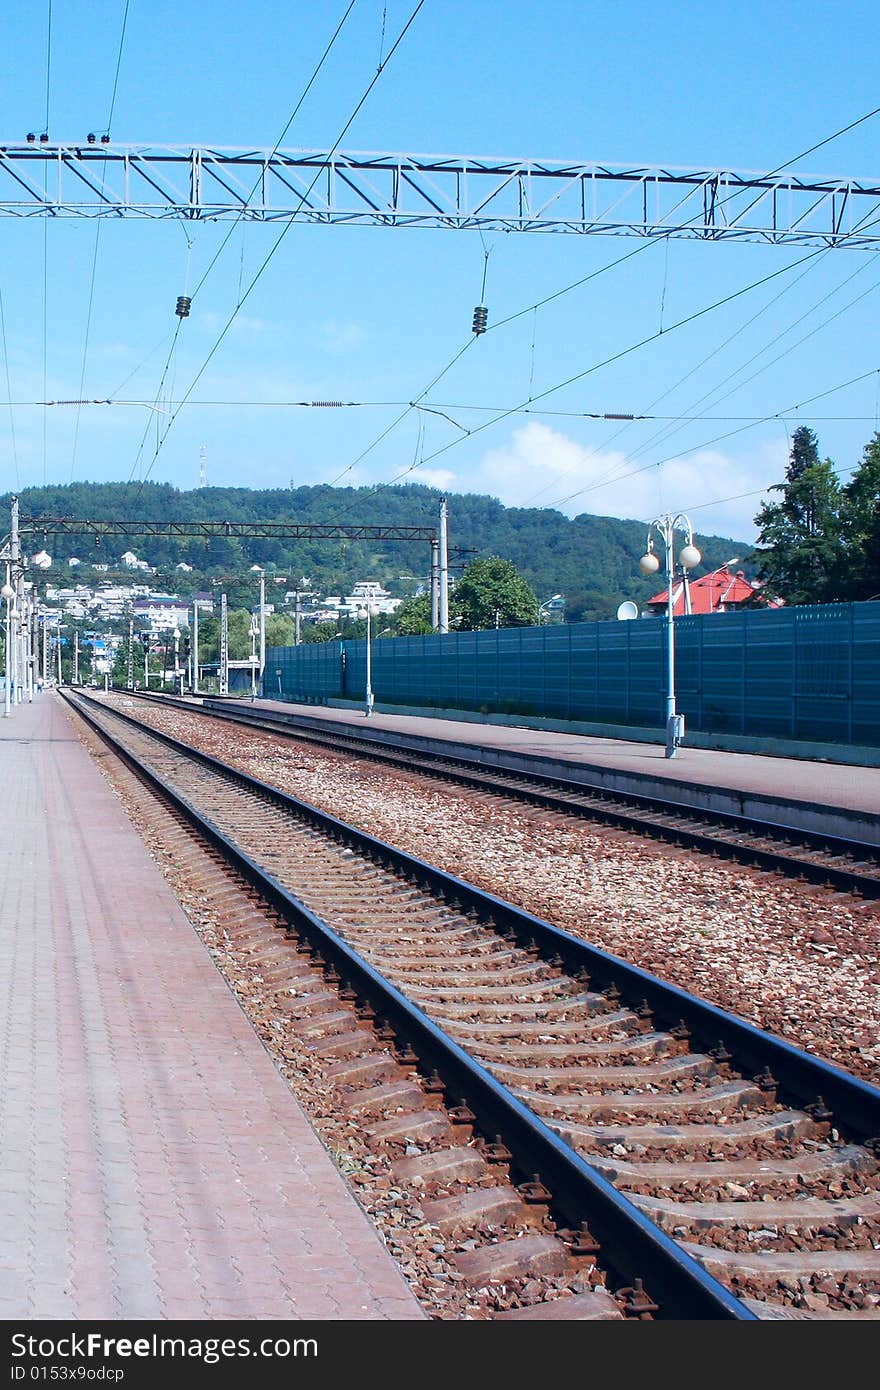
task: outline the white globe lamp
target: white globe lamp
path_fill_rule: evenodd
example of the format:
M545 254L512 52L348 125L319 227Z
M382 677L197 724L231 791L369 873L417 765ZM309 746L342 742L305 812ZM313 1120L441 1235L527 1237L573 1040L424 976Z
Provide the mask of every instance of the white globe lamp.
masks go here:
M702 556L698 548L692 544L687 544L681 550L679 556L680 564L686 569L692 569L700 563Z

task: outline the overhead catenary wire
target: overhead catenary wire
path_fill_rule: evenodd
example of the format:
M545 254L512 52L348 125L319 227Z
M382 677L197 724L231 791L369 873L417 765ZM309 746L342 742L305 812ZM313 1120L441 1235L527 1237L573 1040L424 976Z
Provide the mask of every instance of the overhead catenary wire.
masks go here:
M412 407L418 411L442 417L466 435L472 432L446 412L450 410L484 413L537 414L554 418L563 418L634 422L652 420L675 422L684 418L688 421L735 421L758 422L766 419L764 415L746 414L700 415L691 417L618 411L587 411L542 409L539 413L526 406L513 407L466 402L439 402L431 406L420 405ZM399 401L289 400L191 399L186 403L192 408L319 409L378 409L411 404ZM154 409L153 402L144 399L111 397L16 400L10 402L14 408L41 407L67 407L110 406ZM871 414L854 415L812 416L819 421L854 422L874 421L877 417L876 408ZM180 403L176 400L166 398L164 405L169 409Z
M47 1L47 44L45 98L45 116L44 131L48 135L50 122L51 63L52 55L52 37L53 5L52 0Z
M758 496L784 486L784 482L780 481L760 488L753 489L723 498L695 504L688 504L684 509L688 514L705 509L712 506L720 506L735 501L743 500L749 497ZM858 465L853 465L842 468L834 468L833 471L839 480L855 472Z
M808 318L812 314L866 269L870 268L870 262L865 262L836 286L825 294L783 330L772 338L712 388L689 406L689 412L710 400L707 411L741 389L795 348L840 316L878 287L872 286L862 294L856 296L812 330L762 366L749 377L733 386L729 391L719 394L724 386L737 377ZM682 424L659 430L640 445L632 456L637 456L657 442L662 445L689 422L702 417L702 411L694 415L689 414Z
M638 469L621 473L613 472L585 487L547 504L552 507L562 505L599 488L623 481L631 477L654 468L659 469L667 463L677 460L713 443L719 442L752 427L756 424L763 423L778 418L789 412L784 411L759 418L750 422L741 428L713 438L702 445L669 455L659 460L654 460ZM804 341L815 334L831 320L831 318L808 334L794 346L798 346L800 341ZM857 298L863 298L877 290L880 285L874 285ZM838 317L852 305L846 305L834 315L832 319ZM638 450L628 457L632 462L642 451ZM820 399L822 393L818 396L809 399ZM859 377L854 380L861 380L865 377ZM789 410L796 409L799 407L790 407ZM848 382L843 385L853 384ZM697 416L695 420L701 418ZM870 371L867 375L871 375Z
M238 313L265 272L294 223L290 220L285 225L257 270L240 300L227 320L192 381L180 404L173 413L164 433L158 443L149 466L141 483L143 487L174 424L180 411L186 403L223 341ZM386 56L373 76L335 140L329 154L335 153L348 130L353 123L385 69L425 4L425 0L418 0ZM309 187L301 194L298 208L303 205L322 173L319 167Z
M43 294L42 317L42 372L43 394L47 396L48 361L48 217L43 219ZM48 138L50 119L53 3L48 0L47 9L46 77L45 90L45 113L44 132ZM42 422L42 482L45 487L47 478L47 416L44 411ZM44 199L48 203L48 164L44 169Z
M91 327L98 258L103 223L103 219L97 218L96 224L89 285L89 289L79 389L79 396L83 397L90 341ZM125 0L120 34L117 47L114 76L105 133L109 137L111 132L117 96L130 4L130 0ZM73 481L76 464L81 416L78 409L75 419L70 471L70 481ZM102 180L106 172L106 158L102 163Z
M124 45L130 5L130 0L125 0L120 36L118 44L114 78L107 124L105 128L105 134L110 135L115 108Z
M691 323L790 271L793 267L786 266L780 268L702 308L694 311L669 326L662 335L656 331L546 389L528 401L519 402L516 407L503 411L476 427L470 434L480 433L513 414L524 406L543 399L579 381L609 365L641 349L661 336L667 337L679 329ZM428 463L445 454L462 442L460 438L448 442L427 456L423 462ZM390 486L413 469L409 468L386 483L371 489L370 495L386 486ZM794 265L804 264L822 253L814 250Z
M141 462L151 426L155 420L157 431L156 444L150 469L162 448L164 437L159 429L160 401L165 383L175 354L183 316L180 315L177 322L152 406L153 417L147 420L127 482L133 482ZM189 301L186 309L202 288L260 184L259 177L255 182L238 216L228 230L212 260L200 278L192 295L188 295L192 245L191 239L184 229L187 241L187 257L184 292ZM307 83L276 142L273 153L277 151L325 62L335 42L357 1L350 1L331 38L325 47ZM240 277L236 311L243 302ZM138 496L148 473L141 482ZM173 422L173 417L168 426L169 430ZM243 253L240 268L243 269Z
M526 314L532 313L571 292L618 265L625 263L663 241L668 246L668 241L674 233L670 232L646 242L587 275L536 302L502 318L486 328L487 333L499 330ZM850 130L863 123L880 113L880 107L868 112L776 167L767 174L766 178L771 178L780 173L791 164L838 138ZM340 478L348 473L396 428L410 414L409 410L405 410L350 464L328 486L333 486ZM736 190L724 198L720 199L716 206L718 211L739 194ZM529 391L529 400L534 399L531 394L532 390L534 370L534 360L532 359L530 374ZM667 215L671 215L689 195L685 193L669 211ZM452 360L443 371L439 374L438 379L444 375L459 358L461 351ZM430 385L416 397L415 401L421 401L431 388ZM390 481L393 483L412 471L410 467ZM698 214L694 215L685 226L695 221ZM832 248L822 248L819 254L824 254ZM519 407L508 413L518 413L523 407ZM473 341L473 337L466 346L470 346ZM660 328L662 333L662 311ZM432 454L429 459L436 456ZM541 395L536 398L541 400ZM863 217L862 222L867 221ZM547 489L543 487L542 492Z
M822 250L816 260L807 264L791 283L782 287L759 309L742 323L691 367L685 373L653 399L635 419L660 418L651 416L654 407L669 396L706 365L750 327L814 270L816 265L830 252L830 247ZM558 484L558 475L525 498L523 505L527 505L545 494ZM603 448L607 448L624 434L631 425L629 421L603 441ZM672 420L690 417L680 412L678 416L668 417ZM687 408L689 412L694 407L692 402Z
M7 341L2 290L0 286L0 339L2 343L7 400L9 413L10 435L16 484L16 490L20 485L19 466L9 366Z
M701 359L681 377L645 407L646 412L650 412L658 404L668 396L704 366L755 322L785 295L788 293L808 275L812 273L817 265L829 254L833 248L829 247L820 249L816 259L809 263L790 285L784 287L775 295L759 310L749 318L737 329ZM717 390L729 380L731 376L736 375L738 371L743 370L743 365L737 371L724 378L721 383L689 405L687 411L693 410L695 405L700 404L714 395ZM525 499L524 506L542 496L554 486L556 477ZM622 428L616 431L603 442L603 447L607 448L625 433L630 426L626 423ZM749 362L768 349L777 339L773 339L770 344L766 344L764 348L750 358ZM838 292L833 290L816 304L813 309L817 307L829 297L831 293ZM789 331L799 323L804 316L794 321L785 332ZM837 289L841 288L854 277L850 276L845 279ZM681 418L687 420L695 417L683 413ZM661 429L651 438L656 438L665 433ZM856 275L870 263L866 262L864 266L857 268ZM671 431L666 431L664 437L671 437ZM772 362L765 365L762 371L774 364ZM720 396L717 400L724 400L726 396ZM641 451L644 446L639 446ZM828 139L836 138L832 136Z
M686 450L657 461L652 461L628 472L598 480L549 505L556 507L606 486L622 482L669 462L683 458L742 433L761 424L781 420L786 416L799 413L805 406L873 376L877 368L872 368L867 371L772 414L762 416L734 429L712 437Z
M750 291L801 265L806 264L825 254L825 247L809 253L791 266L782 268L691 314L673 324L661 334L659 330L634 344L553 386L510 409L500 412L490 420L471 431L471 435L479 433L529 405L570 385L597 370L619 360L662 336L666 336L678 329ZM461 443L461 437L449 442L426 457L423 462L428 463L447 452ZM414 470L411 466L384 484L380 484L370 491L370 495L383 487L392 485ZM576 493L547 505L556 506L581 494ZM834 318L851 306L847 305ZM662 460L660 464L648 466L658 466L670 460Z
M284 127L270 152L269 161L277 153L290 129L332 50L357 1L351 0L348 5L313 70ZM236 228L241 222L245 212L262 182L262 174L259 174L236 217L230 225L217 251L199 280L191 297L196 297L222 254L229 240ZM242 303L240 279L238 304Z
M659 242L652 240L644 243L539 300L486 327L485 334L496 331L529 313L537 314L537 310L577 289L620 265L649 250ZM327 485L332 487L351 471L397 428L428 393L454 366L476 340L472 335L426 386L418 393L397 418ZM673 210L686 199L682 198L674 205ZM485 252L485 242L480 231L481 240ZM532 377L534 367L532 362Z

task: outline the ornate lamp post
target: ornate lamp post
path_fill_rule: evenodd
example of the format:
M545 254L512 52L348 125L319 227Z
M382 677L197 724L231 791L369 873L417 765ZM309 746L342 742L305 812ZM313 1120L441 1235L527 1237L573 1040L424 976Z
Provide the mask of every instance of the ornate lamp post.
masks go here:
M674 758L684 735L684 716L677 713L675 692L674 581L676 570L674 550L676 530L682 534L685 542L677 556L686 593L687 571L698 565L702 557L694 543L691 523L683 513L658 517L649 524L646 552L638 562L642 573L649 576L657 573L661 567L661 560L654 551L654 533L663 541L667 589L667 649L666 758Z

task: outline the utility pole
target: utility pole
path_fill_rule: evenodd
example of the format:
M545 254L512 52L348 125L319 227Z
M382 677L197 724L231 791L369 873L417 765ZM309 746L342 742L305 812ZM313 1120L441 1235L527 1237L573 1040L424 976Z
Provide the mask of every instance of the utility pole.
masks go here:
M74 685L79 685L79 652L78 629L74 629L74 654L73 681Z
M11 717L12 669L12 606L14 599L14 590L10 582L11 567L8 561L6 567L6 580L2 590L2 595L6 604L5 637L5 666L4 689L4 717Z
M441 635L448 634L449 630L448 574L448 510L447 499L443 498L440 503L439 516L438 552L439 590L438 629Z
M260 602L259 625L259 691L262 696L263 688L266 653L266 626L265 603L265 572L260 573Z
M129 623L126 685L128 690L133 690L134 686L134 663L133 640L134 631L133 616L130 614Z
M228 680L228 616L227 595L223 592L221 599L219 667L219 691L221 695L229 693Z
M33 700L34 694L34 678L32 640L32 620L33 598L29 595L26 602L22 623L22 634L24 649L24 659L25 679L27 699L30 704Z
M430 619L432 630L437 631L439 627L439 543L438 539L431 539L430 585Z
M196 695L199 691L199 604L194 599L193 606L193 611L192 676L192 692Z
M13 695L15 704L22 703L22 646L20 632L20 621L23 608L24 595L19 528L19 498L13 495L11 504L10 556L13 586L15 590L15 607L16 615L15 630L13 639L14 653L13 657L14 685Z
M298 585L295 588L295 645L298 646L301 642L301 620L300 597L300 591Z
M22 700L26 697L30 704L33 698L32 671L29 646L30 632L30 599L25 590L24 579L22 574L22 605L20 615L20 680L23 685Z
M29 612L28 629L28 678L29 700L33 700L36 688L37 664L37 621L39 604L35 585L34 585Z

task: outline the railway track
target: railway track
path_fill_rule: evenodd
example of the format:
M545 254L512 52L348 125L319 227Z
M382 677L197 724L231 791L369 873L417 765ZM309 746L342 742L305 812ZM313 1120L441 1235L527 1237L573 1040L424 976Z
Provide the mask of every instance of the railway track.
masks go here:
M384 739L381 743L346 732L319 730L298 724L284 714L240 710L141 692L126 692L127 697L180 709L338 751L344 751L409 771L537 805L564 814L585 818L638 834L648 836L871 899L880 897L880 849L878 845L731 813L706 811L675 801L632 792L610 791L575 781L486 767L471 758L424 753Z
M572 1316L657 1315L662 1317L871 1316L880 1301L880 1091L599 950L117 712L78 698L75 706L170 796L303 939L320 952L324 973L304 965L301 984L290 984L289 941L270 942L267 968L280 971L280 1006L305 1013L303 1027L327 1053L352 1103L375 1117L376 1142L398 1147L396 1176L419 1187L425 1217L447 1240L458 1277L487 1282L557 1278L591 1258L620 1296L612 1301L598 1285L547 1301ZM497 1162L508 1164L511 1179L499 1184L491 1175ZM380 1047L394 1039L397 1051L383 1058Z

